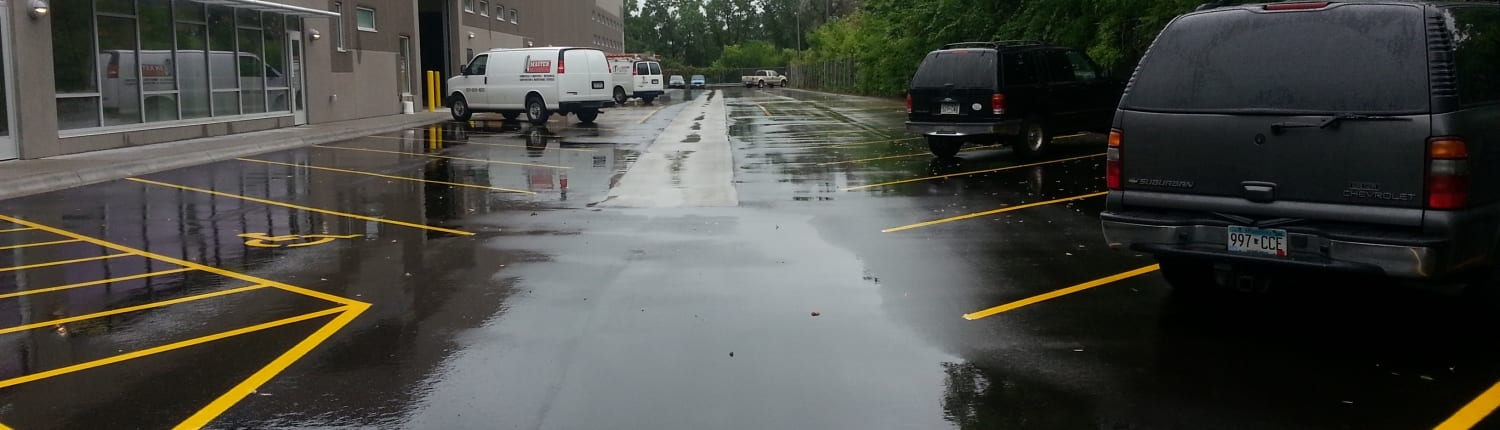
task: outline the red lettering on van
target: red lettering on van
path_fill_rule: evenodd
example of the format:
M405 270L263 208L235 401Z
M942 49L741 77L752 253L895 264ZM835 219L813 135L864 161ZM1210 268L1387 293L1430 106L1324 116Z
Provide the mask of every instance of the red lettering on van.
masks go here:
M531 74L536 74L551 73L552 65L552 60L532 60L527 63L526 73Z

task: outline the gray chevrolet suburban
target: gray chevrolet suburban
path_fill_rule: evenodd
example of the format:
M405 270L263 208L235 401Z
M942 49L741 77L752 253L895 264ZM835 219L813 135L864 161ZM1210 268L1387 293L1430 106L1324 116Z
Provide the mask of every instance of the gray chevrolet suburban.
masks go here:
M1155 254L1167 279L1177 290L1219 285L1254 289L1279 269L1294 268L1358 272L1429 281L1465 280L1494 271L1500 250L1500 6L1494 3L1349 1L1345 2L1286 2L1213 8L1179 16L1163 30L1139 64L1114 117L1106 167L1109 192L1101 223L1109 246Z

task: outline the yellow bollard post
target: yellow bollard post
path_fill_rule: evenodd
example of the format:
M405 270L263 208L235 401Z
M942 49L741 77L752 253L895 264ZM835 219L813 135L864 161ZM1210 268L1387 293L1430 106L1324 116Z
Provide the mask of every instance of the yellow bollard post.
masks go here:
M429 112L436 112L436 106L435 99L436 97L436 90L433 85L434 81L433 76L435 72L430 70L426 72L427 102Z

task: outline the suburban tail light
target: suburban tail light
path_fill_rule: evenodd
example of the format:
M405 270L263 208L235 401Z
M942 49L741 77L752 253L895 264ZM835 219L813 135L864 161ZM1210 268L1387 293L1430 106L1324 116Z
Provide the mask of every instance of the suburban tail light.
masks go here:
M1427 208L1438 210L1452 210L1461 209L1466 206L1470 187L1469 167L1466 141L1457 137L1437 137L1428 140L1428 147Z
M1106 167L1106 180L1108 189L1113 190L1122 190L1122 149L1123 132L1118 129L1112 129L1109 134L1108 139L1108 143Z
M1298 3L1282 3L1270 4L1263 6L1263 10L1272 11L1301 10L1321 9L1329 6L1330 2L1302 2Z
M992 113L995 115L1001 115L1005 114L1005 96L1001 93L996 93L992 95L991 101Z
M914 109L913 100L912 96L909 92L906 96L906 109L908 114L912 113Z
M107 77L112 79L119 78L119 64L109 64L107 68Z

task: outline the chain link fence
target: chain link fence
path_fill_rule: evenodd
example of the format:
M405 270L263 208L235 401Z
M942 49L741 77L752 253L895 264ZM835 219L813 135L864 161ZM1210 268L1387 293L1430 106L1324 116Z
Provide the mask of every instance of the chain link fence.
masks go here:
M851 94L856 92L857 82L858 64L855 59L841 59L790 66L788 73L791 87L822 91Z

